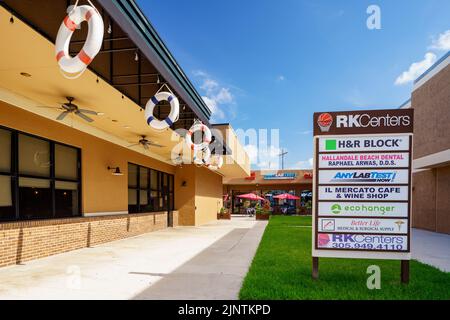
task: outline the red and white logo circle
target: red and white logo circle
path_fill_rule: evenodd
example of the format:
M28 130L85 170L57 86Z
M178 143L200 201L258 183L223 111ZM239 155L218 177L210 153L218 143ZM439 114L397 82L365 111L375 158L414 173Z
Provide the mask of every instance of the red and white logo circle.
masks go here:
M321 247L327 247L331 240L328 234L319 234L318 237L318 246Z
M328 132L333 122L333 118L332 118L331 114L327 113L322 113L318 118L317 122L322 132Z

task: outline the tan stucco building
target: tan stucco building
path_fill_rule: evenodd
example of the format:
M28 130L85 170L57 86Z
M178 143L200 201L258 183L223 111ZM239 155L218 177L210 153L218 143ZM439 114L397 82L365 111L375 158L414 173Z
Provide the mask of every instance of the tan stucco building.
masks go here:
M60 25L66 14L67 0L17 2L12 0L0 3L0 36L4 45L0 54L0 242L0 267L178 225L197 226L216 220L218 212L223 204L223 178L231 178L250 174L249 160L230 125L214 125L209 122L211 112L134 1L128 0L111 1L99 0L94 2L104 19L105 34L101 51L83 75L75 80L68 80L62 76L55 58L54 42ZM212 153L223 155L225 164L219 171L192 164L192 155L186 149L182 132L189 129L198 118L213 131ZM180 118L166 130L158 131L147 125L143 110L148 100L160 89L162 84L166 84L180 102ZM81 109L86 109L96 112L87 115L94 121L89 122L74 113L59 119L66 97L75 97L74 103ZM79 51L86 37L85 24L73 36L71 50ZM154 113L161 120L169 114L169 105L159 104ZM143 136L154 144L147 148L138 143Z

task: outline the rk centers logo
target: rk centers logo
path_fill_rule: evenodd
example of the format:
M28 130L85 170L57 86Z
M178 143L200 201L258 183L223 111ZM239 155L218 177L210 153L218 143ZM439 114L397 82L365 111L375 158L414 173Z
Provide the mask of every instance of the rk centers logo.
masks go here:
M331 212L334 214L340 214L342 209L340 205L338 204L333 204L331 207Z
M333 118L332 118L331 114L327 113L322 113L318 118L317 122L322 132L328 132L333 122Z

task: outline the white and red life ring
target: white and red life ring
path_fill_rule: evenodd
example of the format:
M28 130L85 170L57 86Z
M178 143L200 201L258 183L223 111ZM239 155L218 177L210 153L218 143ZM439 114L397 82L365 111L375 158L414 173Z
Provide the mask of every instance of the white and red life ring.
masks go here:
M201 123L196 123L198 124L194 124L186 134L185 140L187 145L191 150L196 151L201 150L207 148L211 142L212 138L212 134L209 128L205 125ZM196 131L202 131L203 133L203 139L202 143L196 144L194 144L192 137Z
M208 146L206 148L199 150L194 150L194 154L193 159L194 164L199 165L205 165L205 166L209 163L211 156L211 151Z
M168 128L174 124L178 120L179 116L179 102L176 96L171 93L167 92L159 92L148 101L146 106L145 113L145 117L148 125L155 129L159 130L163 130ZM163 120L158 120L154 115L154 108L159 102L164 100L170 102L171 109L169 114L167 118Z
M215 160L213 161L211 161L207 164L206 165L209 169L213 170L217 170L221 169L224 163L223 157L219 155L216 155L210 158Z
M88 66L99 52L103 43L104 31L104 25L102 17L94 7L87 5L73 7L60 26L57 36L55 45L56 59L62 71L71 74L78 74L84 72ZM69 47L72 36L74 32L84 20L88 23L89 30L85 44L77 56L71 57L69 53Z

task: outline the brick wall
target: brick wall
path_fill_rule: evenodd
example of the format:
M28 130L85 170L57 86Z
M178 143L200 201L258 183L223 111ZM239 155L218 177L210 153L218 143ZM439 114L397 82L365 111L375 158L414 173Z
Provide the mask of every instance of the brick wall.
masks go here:
M65 219L30 221L6 223L0 223L0 267L9 265L18 264L28 261L78 249L92 246L112 241L134 236L167 228L167 213L148 213L142 214L96 217L86 217Z

